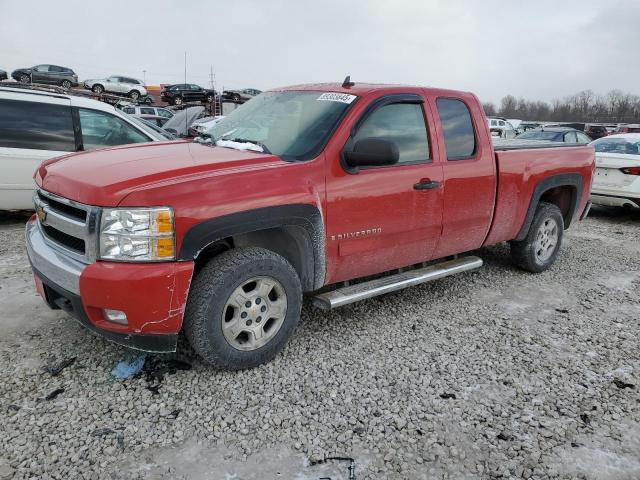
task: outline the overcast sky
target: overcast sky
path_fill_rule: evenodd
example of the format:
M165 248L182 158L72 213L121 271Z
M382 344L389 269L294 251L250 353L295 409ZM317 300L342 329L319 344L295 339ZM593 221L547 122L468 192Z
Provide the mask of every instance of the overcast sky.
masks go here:
M210 67L214 71L216 88L269 88L291 84L325 81L341 81L349 73L354 81L401 83L446 87L474 91L484 101L498 102L507 93L531 99L553 100L589 88L600 94L615 88L640 95L640 0L572 1L425 0L399 1L368 0L312 1L302 0L164 1L108 0L104 2L0 0L0 69L11 70L40 63L59 64L73 68L81 79L120 74L142 78L145 69L147 84L182 82L184 75L184 55L187 51L187 81L208 86Z

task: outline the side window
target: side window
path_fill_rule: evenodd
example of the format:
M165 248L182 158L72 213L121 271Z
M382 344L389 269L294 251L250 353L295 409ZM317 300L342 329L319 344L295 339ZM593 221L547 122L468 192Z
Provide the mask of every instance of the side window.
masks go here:
M497 121L493 119L490 121L490 125L493 126L497 126Z
M165 109L158 108L157 110L157 114L165 118L172 118L172 113Z
M123 111L124 112L128 114L135 114L135 108L133 107L126 107L122 109Z
M10 100L0 100L0 147L72 152L76 150L71 108L67 106L44 103Z
M590 143L592 140L585 134L581 132L577 132L576 135L579 143Z
M475 153L476 147L476 143L473 125L470 112L465 103L458 99L440 98L436 102L438 112L442 126L448 160L462 160L471 158Z
M79 109L80 122L81 126L84 149L87 150L112 146L134 143L148 142L150 139L134 128L129 124L120 118L109 113L86 109Z
M140 110L141 114L155 115L155 112L153 108L142 107Z
M500 121L498 122L499 126L504 126L505 124L505 122L504 121Z
M35 69L37 72L41 72L42 73L50 71L50 66L48 65L40 65L35 68Z
M575 143L577 142L576 133L574 132L567 132L564 136L564 142L571 143Z
M399 163L422 162L430 161L428 137L421 104L407 103L385 105L376 109L363 121L353 139L354 143L359 140L366 138L380 138L392 141L397 145L400 154Z

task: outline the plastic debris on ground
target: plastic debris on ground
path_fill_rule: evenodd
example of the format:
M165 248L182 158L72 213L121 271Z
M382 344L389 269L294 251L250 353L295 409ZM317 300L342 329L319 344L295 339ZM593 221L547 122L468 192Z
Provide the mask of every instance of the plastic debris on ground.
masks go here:
M111 373L115 378L120 379L125 379L133 377L141 371L145 364L146 358L145 354L140 356L132 359L123 360L118 363L113 369Z

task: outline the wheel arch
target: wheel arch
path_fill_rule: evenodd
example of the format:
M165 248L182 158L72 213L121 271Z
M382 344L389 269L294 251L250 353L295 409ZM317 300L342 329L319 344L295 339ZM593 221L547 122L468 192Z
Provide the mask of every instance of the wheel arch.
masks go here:
M298 273L303 291L313 291L324 285L325 267L325 237L322 216L317 206L306 204L294 204L263 208L231 214L204 221L193 226L185 234L178 256L178 260L196 260L196 266L207 261L214 256L230 248L247 247L262 247L275 252L287 259Z
M526 237L532 222L539 203L542 201L554 204L558 206L562 213L564 222L564 230L568 229L574 217L576 216L579 205L579 200L582 196L583 182L583 178L581 174L577 173L567 173L565 174L553 175L542 180L537 184L532 194L526 216L523 224L515 240L520 241Z

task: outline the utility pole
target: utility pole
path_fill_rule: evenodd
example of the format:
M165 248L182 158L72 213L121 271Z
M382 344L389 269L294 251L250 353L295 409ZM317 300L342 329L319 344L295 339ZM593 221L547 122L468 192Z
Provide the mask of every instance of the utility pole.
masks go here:
M145 86L146 84L146 70L143 70L143 82Z

